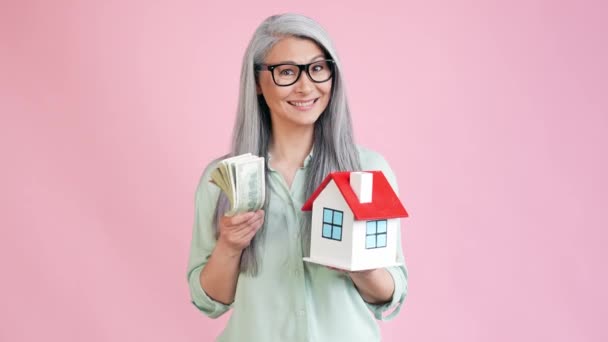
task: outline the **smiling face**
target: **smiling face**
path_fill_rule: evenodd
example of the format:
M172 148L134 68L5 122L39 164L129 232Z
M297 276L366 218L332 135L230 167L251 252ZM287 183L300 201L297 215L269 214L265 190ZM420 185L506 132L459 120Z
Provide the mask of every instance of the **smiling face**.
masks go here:
M278 86L274 83L271 71L258 71L257 94L262 94L270 110L273 128L301 127L305 126L312 127L327 106L331 95L332 79L322 83L314 83L303 70L297 82L289 86ZM271 65L283 63L305 64L328 58L320 47L312 40L293 37L285 37L275 44L266 57L264 64Z

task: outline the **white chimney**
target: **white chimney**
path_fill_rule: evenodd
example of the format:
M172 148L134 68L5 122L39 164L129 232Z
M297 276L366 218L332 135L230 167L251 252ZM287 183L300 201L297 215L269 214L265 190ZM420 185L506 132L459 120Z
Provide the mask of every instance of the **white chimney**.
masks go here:
M350 172L350 185L353 190L359 199L360 203L371 203L372 201L373 174L368 172Z

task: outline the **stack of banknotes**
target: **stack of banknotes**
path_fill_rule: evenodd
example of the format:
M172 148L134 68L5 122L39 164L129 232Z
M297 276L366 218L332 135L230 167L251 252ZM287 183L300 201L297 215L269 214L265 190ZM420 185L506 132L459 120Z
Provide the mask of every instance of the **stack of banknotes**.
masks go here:
M249 153L225 159L219 162L216 169L211 172L211 182L217 185L226 195L230 204L230 208L226 215L231 216L240 213L259 210L263 207L265 199L265 167L264 158L253 155Z

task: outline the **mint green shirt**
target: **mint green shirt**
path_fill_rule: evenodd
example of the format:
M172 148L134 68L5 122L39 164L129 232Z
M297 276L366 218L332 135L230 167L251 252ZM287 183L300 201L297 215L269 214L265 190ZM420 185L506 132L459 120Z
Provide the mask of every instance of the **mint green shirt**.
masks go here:
M216 165L216 161L207 166L197 187L195 199L195 218L187 274L192 302L198 309L211 318L216 318L232 309L232 315L217 341L291 342L302 341L322 342L327 341L380 341L380 333L376 320L389 320L399 312L407 291L407 272L404 265L387 268L396 284L391 302L381 305L375 305L364 302L348 274L303 261L299 224L303 215L301 208L305 201L306 170L312 156L312 152L306 159L302 168L298 169L290 190L279 172L269 168L269 202L265 210L265 232L260 255L261 269L256 277L240 274L238 280L234 303L225 305L210 298L200 286L199 277L216 244L212 226L212 219L220 191L218 187L210 183L210 174ZM382 170L397 194L397 185L394 174L383 157L377 153L363 148L358 148L362 170ZM398 261L404 263L401 243L398 243ZM392 310L388 316L384 314Z

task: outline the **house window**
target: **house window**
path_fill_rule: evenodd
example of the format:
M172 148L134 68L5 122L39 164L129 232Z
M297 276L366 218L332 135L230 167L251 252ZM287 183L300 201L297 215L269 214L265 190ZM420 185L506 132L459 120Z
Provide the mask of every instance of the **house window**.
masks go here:
M381 248L386 247L387 241L387 220L375 220L371 221L367 221L366 238L366 249Z
M334 240L341 241L342 234L343 220L343 212L341 211L325 208L323 210L323 216L322 237Z

